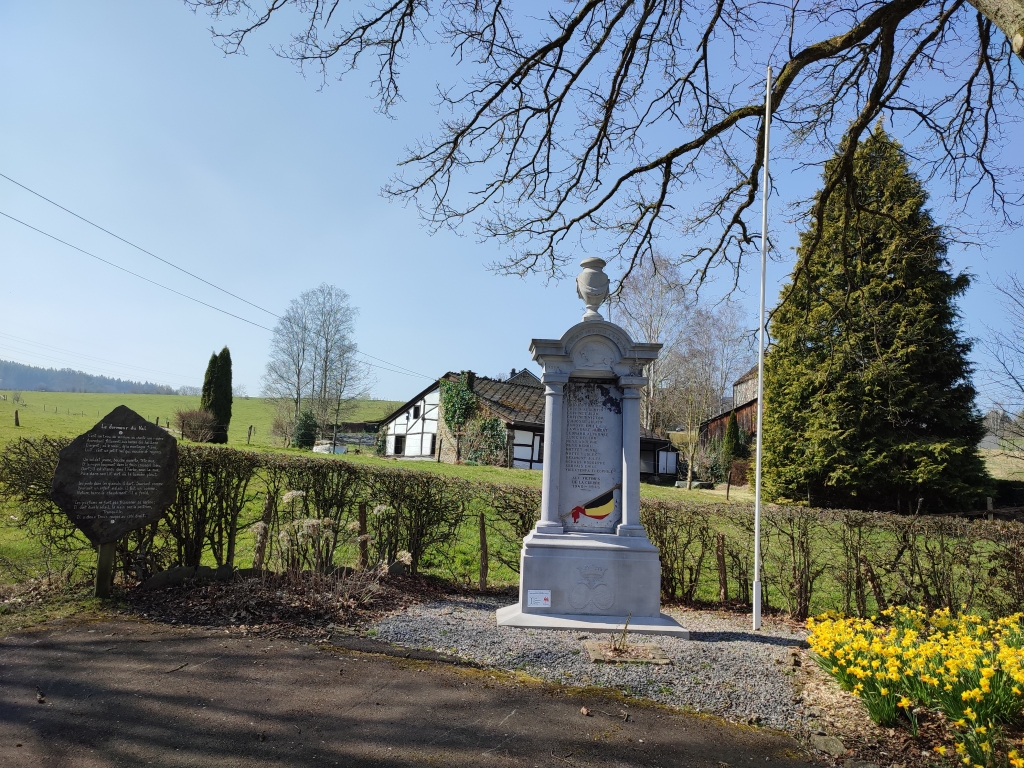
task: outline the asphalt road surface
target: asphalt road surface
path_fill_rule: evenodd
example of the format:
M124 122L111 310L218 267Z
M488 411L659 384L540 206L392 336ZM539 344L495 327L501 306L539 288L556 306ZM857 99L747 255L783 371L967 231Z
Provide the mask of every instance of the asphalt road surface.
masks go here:
M212 629L188 629L131 621L63 625L0 638L0 766L62 766L89 768L96 766L586 766L810 766L794 741L784 735L604 696L573 693L560 687L518 682L509 676L454 664L366 651L395 652L366 640L348 642L349 649L316 648L293 641L260 639ZM45 693L45 703L37 702L36 686Z

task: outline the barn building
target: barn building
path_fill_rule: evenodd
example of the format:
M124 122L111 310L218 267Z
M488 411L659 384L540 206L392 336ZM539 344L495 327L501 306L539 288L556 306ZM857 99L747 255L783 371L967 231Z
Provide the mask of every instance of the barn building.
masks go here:
M721 441L724 437L730 413L735 410L739 429L751 435L756 434L758 400L757 396L758 378L758 368L757 364L733 383L733 394L731 402L722 412L700 424L700 439L703 444L713 441Z
M507 380L498 380L469 373L471 388L477 399L477 414L483 418L497 418L505 425L507 437L508 465L515 468L541 470L543 462L545 397L543 384L533 373L525 369L516 373L514 369ZM433 383L382 421L381 428L386 428L385 455L389 457L430 460L448 463L456 463L455 440L444 424L440 401L440 380ZM641 475L649 478L654 475L676 476L676 453L670 442L645 430L641 435ZM449 372L442 378L454 381L461 374Z

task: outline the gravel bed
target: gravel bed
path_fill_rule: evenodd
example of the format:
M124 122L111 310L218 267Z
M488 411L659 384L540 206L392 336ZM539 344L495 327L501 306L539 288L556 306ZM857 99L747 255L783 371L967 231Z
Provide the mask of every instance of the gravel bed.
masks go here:
M801 720L794 701L790 647L801 646L807 634L766 618L760 633L750 631L750 617L714 612L682 611L672 612L682 626L690 630L690 640L667 637L632 636L635 642L654 642L672 659L672 665L592 663L581 642L586 639L607 639L609 635L592 635L577 631L531 630L496 626L495 610L510 602L509 598L455 598L417 605L380 619L371 626L379 639L403 646L445 652L468 660L508 670L518 670L540 678L569 685L592 685L610 688L680 708L715 714L740 722L754 718L763 725L796 731Z

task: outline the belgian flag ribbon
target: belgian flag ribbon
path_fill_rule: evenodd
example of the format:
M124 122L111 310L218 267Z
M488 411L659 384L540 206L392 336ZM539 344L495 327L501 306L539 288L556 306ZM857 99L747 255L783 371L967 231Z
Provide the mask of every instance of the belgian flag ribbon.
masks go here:
M584 504L575 506L570 512L562 516L563 518L571 515L574 523L578 522L581 516L587 517L597 520L601 520L605 518L613 512L615 506L614 491L621 487L617 485Z

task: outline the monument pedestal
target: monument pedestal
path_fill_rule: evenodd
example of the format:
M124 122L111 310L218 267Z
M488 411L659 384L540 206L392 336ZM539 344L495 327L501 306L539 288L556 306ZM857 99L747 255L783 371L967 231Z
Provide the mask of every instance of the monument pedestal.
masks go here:
M673 619L660 611L660 563L657 549L646 536L588 533L545 534L533 531L524 540L521 558L519 603L497 611L497 625L544 629L566 629L602 633L621 632L628 618L630 634L664 634L688 638L688 632Z

